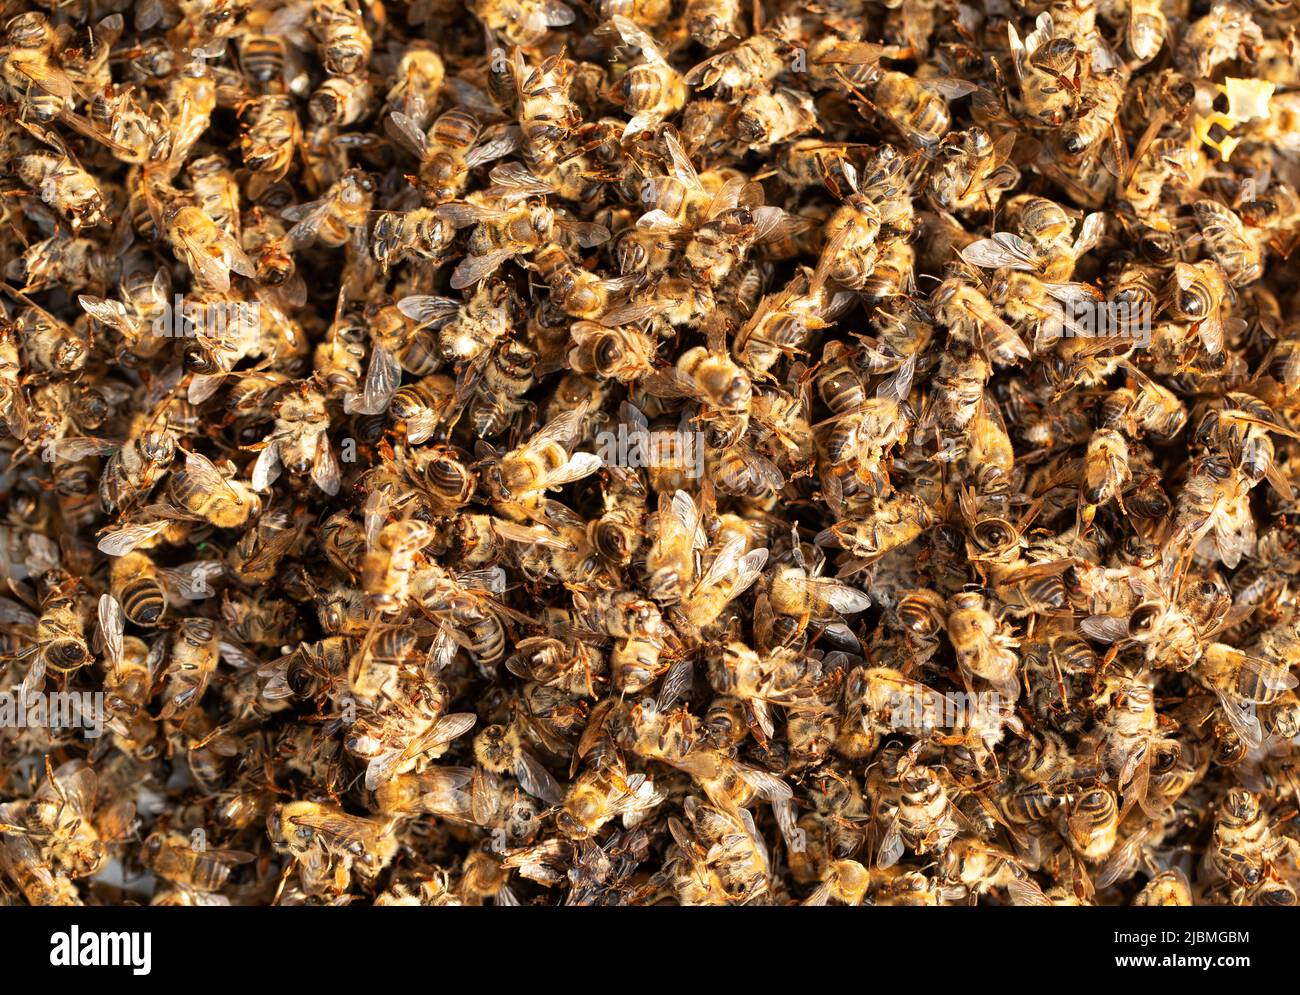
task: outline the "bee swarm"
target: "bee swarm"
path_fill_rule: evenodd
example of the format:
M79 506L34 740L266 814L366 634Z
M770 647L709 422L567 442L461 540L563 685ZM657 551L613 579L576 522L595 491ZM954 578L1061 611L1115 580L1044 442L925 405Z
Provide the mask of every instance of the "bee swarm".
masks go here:
M9 904L1294 904L1299 876L1296 777L1300 446L1300 194L1300 9L1290 0L591 0L413 0L18 1L0 22L0 292L0 675L0 899Z

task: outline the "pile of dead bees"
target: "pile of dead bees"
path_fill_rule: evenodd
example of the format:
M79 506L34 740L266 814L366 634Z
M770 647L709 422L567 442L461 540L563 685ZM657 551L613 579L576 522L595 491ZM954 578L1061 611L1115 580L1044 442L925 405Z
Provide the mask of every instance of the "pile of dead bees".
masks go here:
M1295 904L1298 614L1300 427L1300 54L1292 0L468 0L179 0L6 3L0 28L0 584L0 898L35 904Z

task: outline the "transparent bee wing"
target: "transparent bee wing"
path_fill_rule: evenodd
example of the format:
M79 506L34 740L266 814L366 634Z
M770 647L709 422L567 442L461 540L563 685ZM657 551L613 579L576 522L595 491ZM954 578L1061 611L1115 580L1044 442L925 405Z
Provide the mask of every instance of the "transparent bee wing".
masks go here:
M909 356L895 374L883 381L877 389L877 398L892 400L902 403L907 400L916 368L916 354Z
M814 577L804 579L801 583L814 590L819 596L825 598L830 607L843 614L855 614L870 608L871 601L868 595L856 589L830 578Z
M689 695L693 683L694 671L693 662L689 659L683 659L674 664L665 676L656 700L656 707L659 712L665 712L671 709L677 701Z
M1080 621L1079 627L1081 632L1089 638L1099 642L1108 643L1118 642L1127 638L1129 633L1128 619L1122 617L1099 615L1094 615Z
M566 218L557 220L557 224L574 237L582 248L591 248L608 242L611 236L609 230L604 226L596 223L575 221Z
M373 346L361 397L351 394L346 397L344 403L345 412L372 415L382 414L387 411L393 396L401 386L402 369L396 355L387 348L377 344Z
M97 544L99 550L109 556L122 556L161 533L168 525L168 521L157 521L148 523L125 525L104 534Z
M6 625L25 626L34 626L38 620L36 615L23 606L9 598L0 597L0 622Z
M341 483L340 467L335 457L328 437L323 432L318 441L310 473L312 481L327 495L333 496L338 493Z
M116 300L83 295L78 295L78 301L82 308L94 319L114 329L129 339L134 339L140 332L134 320L130 317L124 304Z
M978 89L977 85L969 81L953 77L940 76L923 78L918 80L921 85L950 100L969 95Z
M402 314L415 321L420 327L428 326L436 329L447 323L461 311L461 302L454 299L438 296L414 295L405 297L398 301L397 307Z
M1016 868L1011 879L1007 884L1008 895L1014 905L1018 906L1039 907L1051 906L1051 903L1040 887L1029 875L1026 871Z
M682 229L682 224L662 209L654 209L641 216L636 223L637 228L644 231L663 233L676 233Z
M543 196L554 192L551 185L538 177L521 164L512 162L499 165L491 170L489 177L495 186L486 193L490 198L506 201Z
M385 121L385 130L390 138L409 152L418 160L423 161L428 157L428 140L424 131L415 120L402 112L393 111Z
M880 843L880 847L876 857L876 865L881 868L887 868L895 866L905 853L905 846L900 833L899 822L896 816L891 822Z
M498 125L488 129L478 143L466 156L464 162L466 168L471 169L515 152L521 144L520 130L515 126Z
M1042 258L1029 242L1012 233L1000 232L989 238L976 240L960 251L961 258L972 265L989 269L1008 268L1023 270L1037 270Z
M454 270L449 285L454 289L463 289L473 286L492 274L505 262L517 254L513 249L497 249L485 255L465 257Z
M194 374L187 390L187 400L192 404L201 404L212 396L219 388L225 378L225 374Z
M54 458L61 460L76 461L91 456L108 454L120 448L118 443L92 437L67 437L53 440L47 444L46 452Z
M527 793L552 805L560 804L564 799L564 791L555 779L539 762L526 752L521 751L516 759L514 769L515 775L521 786Z
M669 155L671 174L695 192L703 192L704 188L686 150L684 148L676 131L671 128L664 128L663 139ZM694 83L690 76L717 59L715 56L701 64L686 77L687 83Z
M500 519L494 519L492 528L496 533L507 540L528 545L534 544L548 548L560 549L572 552L577 549L574 545L549 528L539 525L522 525Z
M538 482L539 489L549 489L559 487L587 476L599 470L603 465L602 459L596 454L579 452L573 454L566 464L540 478Z
M277 440L270 440L264 445L254 465L251 478L251 485L254 491L261 493L267 491L271 485L280 476L281 464L279 456L279 444Z
M225 477L212 462L200 454L192 451L186 451L185 458L185 470L200 486L204 490L224 492L238 499L240 495L230 487Z
M527 448L539 449L553 442L569 447L580 438L589 405L585 402L575 408L570 410L552 420L528 441Z
M1238 699L1216 690L1219 703L1219 711L1246 745L1252 749L1260 747L1265 739L1257 708L1254 703Z

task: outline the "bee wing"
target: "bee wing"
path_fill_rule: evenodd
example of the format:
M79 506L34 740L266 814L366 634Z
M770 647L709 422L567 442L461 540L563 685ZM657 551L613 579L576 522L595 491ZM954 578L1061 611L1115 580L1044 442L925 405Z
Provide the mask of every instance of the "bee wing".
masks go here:
M551 805L559 805L564 799L564 791L552 775L534 758L526 752L521 751L515 762L514 769L515 775L520 785L527 793L544 801Z
M294 248L305 247L315 241L320 224L330 214L330 203L327 199L289 206L280 215L286 221L296 222L285 237Z
M734 599L744 592L758 580L767 561L769 552L766 548L750 551L741 558L736 570L735 576L731 583L729 596Z
M367 548L373 548L384 523L390 504L390 493L387 486L381 486L371 491L367 496L363 510L364 529Z
M406 753L408 759L438 745L449 743L468 732L477 721L477 715L473 713L452 713L441 717L425 735L419 749L414 753Z
M807 907L819 907L826 906L832 893L832 884L828 881L823 881L811 892L807 898L802 901L801 905Z
M1011 871L1013 877L1007 885L1008 895L1014 905L1018 906L1041 907L1050 906L1051 903L1038 885L1027 872L1020 868L1016 868Z
M679 661L673 665L665 676L656 699L656 709L661 713L670 710L677 701L689 695L693 683L694 673L693 662L688 658Z
M428 140L424 131L415 120L402 112L393 111L385 121L385 130L391 139L412 154L417 160L424 161L428 154Z
M1252 749L1260 747L1264 740L1264 734L1255 703L1234 698L1221 691L1216 690L1221 712L1233 729L1246 745Z
M964 248L959 254L964 261L974 266L991 269L1008 268L1023 270L1034 270L1038 268L1041 257L1029 242L1012 233L1000 232L989 238L977 240Z
M1267 660L1254 657L1246 657L1241 664L1242 674L1257 677L1268 693L1256 699L1257 703L1266 703L1280 694L1295 688L1300 682L1287 668L1272 663Z
M400 388L402 372L400 364L395 354L383 346L375 345L372 350L361 397L351 393L344 399L344 412L371 415L381 414L387 411L393 395Z
M99 540L97 548L108 556L121 556L157 535L170 524L166 520L147 523L126 525L107 533Z
M467 170L510 154L517 150L520 144L520 133L518 127L514 126L497 125L485 132L479 142L463 159Z
M696 549L704 549L708 542L701 524L701 511L692 497L686 492L679 489L672 496L670 505L673 518L679 523L685 532L691 539L692 546Z
M92 437L64 437L66 438L51 440L46 446L47 452L57 459L75 461L91 456L107 454L119 448L117 443Z
M444 204L437 208L437 213L456 228L464 228L484 221L499 220L508 217L507 212L497 209L469 203L458 202Z
M584 402L576 408L569 410L552 420L531 438L527 444L527 448L539 448L553 442L569 447L580 438L589 403Z
M420 551L430 540L432 534L429 526L416 520L408 520L392 548L393 555L397 557L405 557Z
M1233 569L1238 565L1243 557L1251 554L1256 545L1257 537L1254 520L1247 507L1244 520L1238 521L1219 513L1212 518L1214 547L1226 567Z
M664 304L655 302L633 303L629 302L608 311L600 317L599 324L610 328L630 324L634 324L659 312L663 308Z
M754 209L754 242L761 244L782 239L805 231L813 226L807 219L790 214L780 208L769 206L762 206Z
M313 830L341 845L345 849L352 849L358 852L366 850L374 836L375 826L367 820L359 817L343 815L309 813L290 817L291 824Z
M875 65L883 57L887 57L887 48L875 43L843 41L834 44L816 59L814 64L823 65Z
M679 137L674 129L664 128L663 137L669 156L669 166L671 174L680 181L696 192L702 192L704 188L687 152L682 145ZM696 73L719 57L714 56L699 65L686 75L686 83L694 85L698 77Z
M12 599L0 597L0 622L6 625L33 626L38 622L37 616L28 609Z
M119 602L111 593L102 594L98 603L98 619L106 666L110 672L118 666L122 658L123 650L124 613Z
M664 62L663 57L655 40L634 22L625 16L615 14L608 22L624 42L639 49L646 60L652 62ZM603 26L596 33L602 33L608 29Z
M341 484L340 468L328 437L322 432L317 442L317 446L310 473L312 480L320 490L328 495L333 496L337 494Z
M495 200L522 199L547 195L554 192L554 188L548 183L537 176L520 163L511 162L498 165L491 170L489 177L495 186L487 194Z
M1096 641L1106 643L1114 643L1127 638L1129 633L1128 619L1122 617L1103 615L1094 615L1081 620L1079 626L1081 632L1087 637Z
M654 209L641 216L636 223L636 227L640 230L658 233L675 233L682 230L683 225L662 209Z
M829 605L841 614L855 614L865 610L872 604L868 595L854 588L828 577L810 577L794 581L798 585L805 586L823 596Z
M85 295L78 295L78 302L86 313L103 324L113 328L130 340L139 333L139 329L129 315L125 306L122 302L113 299L101 298Z
M905 848L900 831L899 820L896 814L882 838L876 860L877 867L888 868L897 864L904 854Z
M64 763L48 774L49 779L41 785L36 794L38 798L53 798L65 801L75 813L87 815L93 810L98 787L98 778L94 770L81 760L72 760Z
M716 65L725 65L724 59L729 56L729 52L723 51L710 56L687 72L683 77L684 82L690 86L710 86L718 80L713 71Z
M609 231L605 226L595 223L576 221L569 219L561 219L556 223L575 237L579 245L583 248L591 248L608 242L611 236Z
M1292 439L1300 438L1300 433L1288 427L1275 419L1260 418L1248 415L1242 412L1234 412L1231 417L1232 421L1241 422L1266 429L1270 432L1276 433Z
M47 93L59 97L68 98L74 95L75 88L71 78L59 68L42 58L29 58L20 50L11 54L6 61L5 68L27 80L29 86L34 85Z
M790 801L793 797L793 791L787 783L775 775L763 770L744 766L740 766L737 771L738 775L765 800L771 803L776 803Z
M947 99L952 100L971 94L978 89L977 85L969 81L954 77L941 76L919 79L917 82Z
M162 0L138 0L135 7L134 26L137 31L142 33L148 31L162 21L167 13Z
M1104 296L1095 288L1088 284L1075 282L1043 282L1042 286L1048 294L1053 299L1077 309L1098 305L1104 301Z
M878 398L895 400L900 403L906 401L910 390L916 367L916 353L908 357L895 374L881 383L877 389L876 395Z
M710 203L705 215L706 219L711 219L723 211L736 207L740 202L740 198L751 182L745 176L733 176L727 180L714 196Z
M1288 502L1293 501L1295 496L1294 491L1290 482L1277 466L1270 461L1265 470L1265 477L1277 492Z
M1073 244L1072 253L1076 259L1087 253L1099 243L1105 231L1105 216L1103 212L1095 212L1089 214L1085 217L1078 236Z
M175 234L185 260L197 280L214 289L226 292L230 287L229 271L221 254L213 254L210 245L197 239L187 231L179 230Z
M254 465L251 480L251 487L258 492L265 492L280 475L281 465L279 454L279 444L277 440L269 440L261 451Z
M785 484L785 477L781 470L769 459L750 448L742 442L733 447L736 454L745 465L748 473L752 474L765 488L774 491L779 491Z
M599 470L603 465L602 458L595 454L579 452L573 454L566 464L543 476L538 482L539 489L543 488L548 489L558 487L587 476Z
M218 650L220 658L229 665L239 670L259 671L263 662L247 648L228 639L218 640ZM237 755L236 751L230 755Z
M439 296L419 295L410 295L399 300L397 306L402 314L423 326L438 328L445 324L459 313L462 303L454 299Z
M264 24L262 30L267 37L300 34L312 11L310 0L300 0L300 2L292 2L274 9Z
M237 499L241 496L229 486L226 479L212 462L200 454L187 449L185 457L185 471L197 481L204 490L224 491Z
M453 272L449 285L454 289L464 289L474 285L493 273L506 261L517 254L513 249L498 249L482 256L466 256L457 266Z
M226 377L222 374L214 374L208 375L196 374L192 378L187 391L187 400L192 404L198 405L204 402L214 394Z
M739 567L746 543L745 536L736 535L730 537L714 557L708 569L695 586L694 591L703 591L715 586Z
M565 550L572 552L576 547L549 528L539 525L532 526L519 524L500 519L493 519L493 530L503 538L515 542Z

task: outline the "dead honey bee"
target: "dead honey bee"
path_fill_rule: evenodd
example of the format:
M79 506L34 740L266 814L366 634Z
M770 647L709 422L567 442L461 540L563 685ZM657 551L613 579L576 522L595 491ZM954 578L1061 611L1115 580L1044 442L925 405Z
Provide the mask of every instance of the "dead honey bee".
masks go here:
M337 493L340 483L339 468L326 432L329 424L325 398L317 387L309 381L286 393L276 407L275 428L264 442L253 469L251 484L254 491L265 491L278 476L282 466L295 476L310 473L313 483L327 494Z

